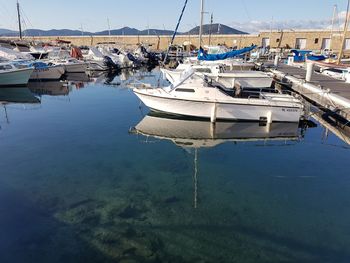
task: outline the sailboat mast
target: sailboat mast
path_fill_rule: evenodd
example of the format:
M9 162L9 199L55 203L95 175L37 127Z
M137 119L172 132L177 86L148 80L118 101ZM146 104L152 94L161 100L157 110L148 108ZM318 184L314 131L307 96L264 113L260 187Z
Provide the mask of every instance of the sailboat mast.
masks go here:
M337 64L340 64L342 56L343 56L343 50L346 38L346 34L348 30L349 16L349 12L350 0L348 0L347 7L345 23L344 27L343 38L342 38L340 50L338 58Z
M19 32L19 36L22 41L22 32L21 19L20 10L20 6L18 0L17 1L17 10L18 20Z
M332 49L333 33L334 31L334 26L336 15L337 9L337 5L334 5L333 11L332 24L331 31L330 40L329 49Z
M201 48L202 42L203 26L203 22L204 10L204 0L201 0L201 4L200 17L200 21L199 36L199 45Z
M210 25L209 32L209 47L211 44L211 38L212 32L213 18L213 12L211 15Z

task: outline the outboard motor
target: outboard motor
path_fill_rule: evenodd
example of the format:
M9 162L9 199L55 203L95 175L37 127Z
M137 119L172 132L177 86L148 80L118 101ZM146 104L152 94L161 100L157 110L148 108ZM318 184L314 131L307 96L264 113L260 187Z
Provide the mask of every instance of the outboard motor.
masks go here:
M135 66L140 66L141 64L141 62L130 53L127 53L127 58L134 63Z
M120 55L121 53L121 51L119 49L115 48L112 49L113 53L117 54L115 55Z
M110 57L106 56L105 55L103 61L105 66L108 67L109 70L120 70L120 66L113 62L113 61Z

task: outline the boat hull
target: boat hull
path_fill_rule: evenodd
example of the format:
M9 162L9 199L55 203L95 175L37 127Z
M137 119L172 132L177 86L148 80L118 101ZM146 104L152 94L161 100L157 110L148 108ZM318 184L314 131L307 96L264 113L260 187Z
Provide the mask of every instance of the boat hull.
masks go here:
M0 73L0 86L23 86L27 85L28 82L30 77L33 72L33 68L28 68L24 69L21 69L13 71L3 72Z
M68 64L64 64L65 72L68 73L85 73L87 70L87 64L85 63L72 63L70 64L66 63Z
M182 99L161 97L141 92L136 89L133 91L147 107L154 111L183 116L208 119L213 119L213 117L218 120L235 120L256 121L260 121L264 120L274 122L299 122L301 116L303 112L302 107L293 107L270 105L272 106L253 104L249 103L249 99L244 99L236 100L236 102L219 102L209 101L187 100Z
M63 66L53 66L51 67L39 69L35 69L32 74L30 78L30 80L59 80L65 72L65 70Z

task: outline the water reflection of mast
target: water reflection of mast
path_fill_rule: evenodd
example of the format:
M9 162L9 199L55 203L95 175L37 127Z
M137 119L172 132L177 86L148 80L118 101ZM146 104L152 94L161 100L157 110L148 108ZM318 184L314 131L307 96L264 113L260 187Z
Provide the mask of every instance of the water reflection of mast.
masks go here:
M194 175L193 179L194 183L194 206L195 210L197 208L198 198L198 150L196 147L195 151L194 164Z

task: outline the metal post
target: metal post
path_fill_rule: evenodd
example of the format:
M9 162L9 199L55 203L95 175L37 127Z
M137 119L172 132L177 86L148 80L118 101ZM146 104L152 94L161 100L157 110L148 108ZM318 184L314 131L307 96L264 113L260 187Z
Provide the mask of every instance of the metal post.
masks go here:
M199 37L199 45L201 48L202 42L203 26L203 22L204 10L204 0L201 0L201 4L200 19Z
M347 7L346 16L346 20L345 20L343 36L342 40L339 54L337 62L337 64L340 64L343 53L343 48L345 43L346 35L346 34L348 30L349 14L349 12L350 0L348 0Z

